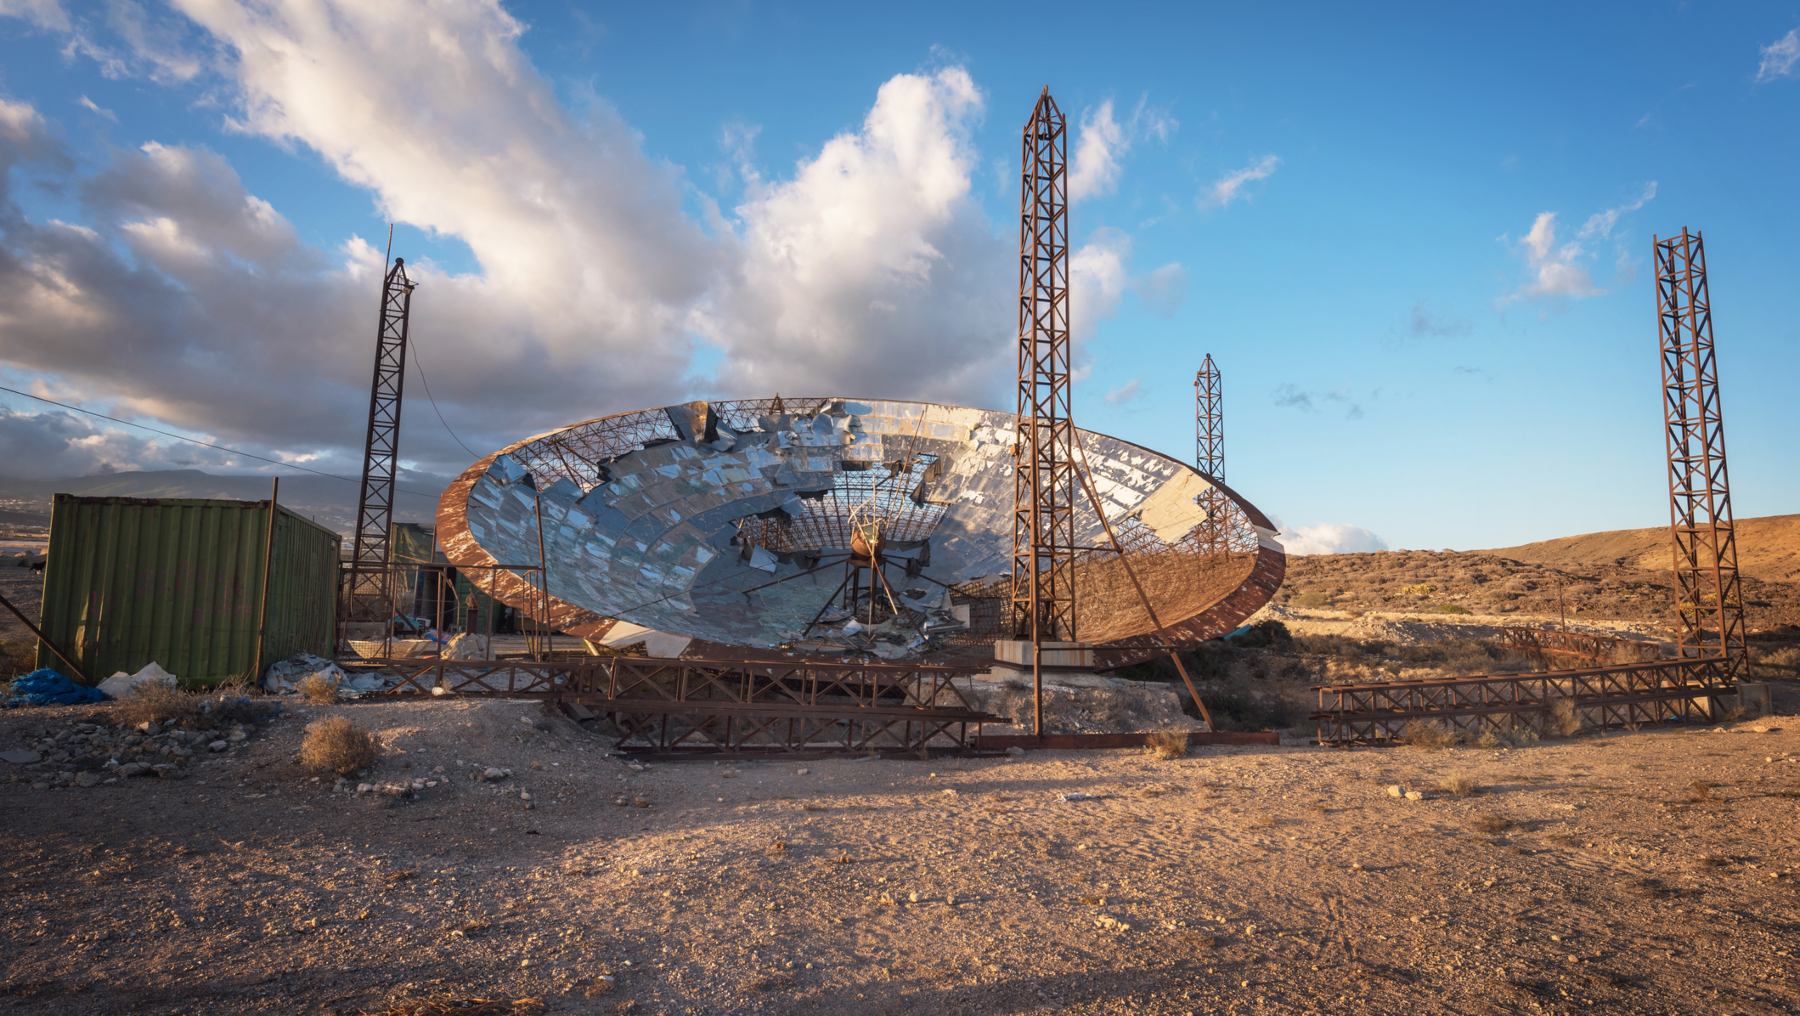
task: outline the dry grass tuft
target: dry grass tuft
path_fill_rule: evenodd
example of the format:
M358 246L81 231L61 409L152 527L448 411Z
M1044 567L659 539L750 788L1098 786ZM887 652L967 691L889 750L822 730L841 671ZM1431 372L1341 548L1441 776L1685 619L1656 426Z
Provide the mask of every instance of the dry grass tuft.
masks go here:
M1681 803L1697 804L1706 802L1712 799L1712 785L1703 781L1695 781L1688 786L1686 794L1680 798Z
M296 693L306 702L317 705L331 704L337 700L337 687L334 682L320 674L315 673L302 678L296 686Z
M436 998L399 1001L379 1010L364 1010L362 1016L534 1016L545 1011L545 1004L541 999L528 997L513 999L436 997Z
M148 682L139 686L115 705L115 715L123 726L134 726L144 723L172 721L179 722L190 720L199 713L199 702L196 696L171 685Z
M332 716L313 721L305 727L299 757L301 766L311 772L348 777L366 768L380 756L380 745L374 735L341 716Z
M1556 736L1568 737L1579 733L1583 725L1582 716L1573 699L1569 698L1558 698L1551 703L1548 712L1547 729Z
M1475 817L1470 824L1473 829L1486 835L1497 836L1511 829L1515 824L1513 820L1505 816L1490 813Z
M1482 788L1474 776L1467 774L1454 774L1443 779L1438 783L1438 788L1441 792L1455 796L1462 797L1472 796L1481 792Z
M1189 750L1189 737L1187 732L1166 730L1151 733L1146 740L1146 748L1153 757L1159 760L1172 760L1185 757Z
M1432 721L1414 720L1408 722L1401 731L1400 739L1409 746L1426 749L1440 749L1455 746L1463 742L1463 735L1445 725Z

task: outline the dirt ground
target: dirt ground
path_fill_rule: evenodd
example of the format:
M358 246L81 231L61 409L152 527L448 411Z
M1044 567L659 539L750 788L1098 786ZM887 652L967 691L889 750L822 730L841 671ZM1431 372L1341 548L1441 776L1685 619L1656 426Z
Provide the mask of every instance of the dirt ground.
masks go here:
M604 741L528 702L433 701L294 706L231 753L195 759L188 777L47 790L0 762L0 1013L355 1012L422 998L541 997L550 1012L732 1013L1385 1012L1793 1012L1800 1002L1800 716L1599 736L1508 750L1213 748L1168 762L1132 750L975 758L640 763L607 755ZM337 711L379 732L388 752L368 782L421 787L412 798L312 782L293 762L304 722ZM0 751L94 711L71 707L0 712ZM1435 789L1457 775L1480 786L1466 797ZM1422 801L1390 796L1389 786L1425 792Z

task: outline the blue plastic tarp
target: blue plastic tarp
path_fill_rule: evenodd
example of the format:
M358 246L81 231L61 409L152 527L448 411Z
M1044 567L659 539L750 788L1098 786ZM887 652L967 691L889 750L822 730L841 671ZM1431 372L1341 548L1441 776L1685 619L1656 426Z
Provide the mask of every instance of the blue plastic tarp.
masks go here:
M91 704L107 700L109 696L97 688L81 685L61 673L49 668L42 668L13 680L10 695L3 703L9 707L43 705Z

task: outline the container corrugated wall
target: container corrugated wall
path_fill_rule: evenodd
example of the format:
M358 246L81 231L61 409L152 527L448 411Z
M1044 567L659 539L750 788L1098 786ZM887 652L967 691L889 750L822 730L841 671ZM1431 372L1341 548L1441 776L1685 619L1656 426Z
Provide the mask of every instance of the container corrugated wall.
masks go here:
M75 657L90 680L97 681L119 671L134 672L152 660L190 684L211 684L236 676L249 676L255 665L270 503L221 500L55 496L42 608L44 633ZM284 508L276 513L263 652L264 666L301 650L330 656L335 636L335 587L340 537ZM56 666L55 658L40 646L39 666Z

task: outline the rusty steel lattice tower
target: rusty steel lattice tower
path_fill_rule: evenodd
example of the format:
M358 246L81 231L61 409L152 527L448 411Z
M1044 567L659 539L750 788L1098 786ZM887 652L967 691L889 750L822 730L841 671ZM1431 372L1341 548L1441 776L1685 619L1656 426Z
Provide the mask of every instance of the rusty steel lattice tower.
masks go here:
M1679 624L1679 644L1683 657L1725 657L1725 678L1734 684L1746 670L1746 632L1730 496L1705 259L1701 234L1684 228L1678 237L1654 238L1658 321L1670 497L1675 603Z
M401 258L396 258L385 278L380 312L363 471L349 573L343 607L347 620L388 620L392 614L389 565L398 444L412 288Z
M1225 467L1223 431L1221 374L1209 352L1195 376L1196 406L1196 468L1210 480L1223 480ZM1202 542L1209 551L1225 550L1229 542L1228 500L1218 489L1209 487L1201 496L1200 505L1207 515L1201 531Z
M1045 87L1023 129L1018 318L1017 427L1011 608L1013 634L1037 643L1077 640L1074 588L1075 521L1074 503L1078 488L1075 437L1071 416L1068 212L1066 169L1066 119Z

